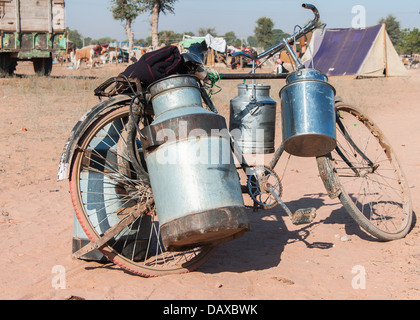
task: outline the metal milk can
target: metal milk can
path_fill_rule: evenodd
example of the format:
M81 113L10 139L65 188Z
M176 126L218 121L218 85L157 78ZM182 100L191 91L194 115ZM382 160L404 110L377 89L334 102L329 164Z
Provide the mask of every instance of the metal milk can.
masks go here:
M242 83L238 85L238 96L230 101L230 123L229 127L232 134L244 154L262 154L273 153L275 149L275 136L276 114L276 103L269 95L269 91L272 86L259 84L248 84Z
M243 201L240 183L230 148L230 139L224 117L203 109L198 81L195 77L186 75L174 75L149 85L152 103L156 118L152 124L141 130L146 139L142 139L146 163L154 196L162 240L167 250L172 251L193 247L224 242L237 238L249 230L249 224Z
M290 74L286 80L287 84L280 92L281 103L282 123L283 144L285 151L295 156L308 157L314 157L326 154L333 150L336 146L336 118L334 102L335 96L335 90L328 82L327 76L317 70L309 69L301 69Z

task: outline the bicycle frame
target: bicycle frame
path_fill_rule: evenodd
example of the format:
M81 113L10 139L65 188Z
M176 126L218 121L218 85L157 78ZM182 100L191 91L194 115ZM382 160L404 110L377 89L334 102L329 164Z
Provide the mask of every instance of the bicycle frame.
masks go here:
M264 79L268 80L279 79L286 79L289 74L285 73L276 74L266 73L255 73L255 62L264 58L268 59L283 50L286 49L296 65L298 70L304 68L304 66L294 51L290 46L302 37L315 29L319 21L320 17L318 10L314 5L303 3L302 7L306 9L312 10L315 16L313 20L300 30L294 34L287 38L285 38L278 44L258 55L252 55L242 52L234 53L233 56L242 56L252 60L253 62L253 67L251 72L246 74L236 73L221 74L221 80L251 80ZM368 170L375 171L374 163L360 150L347 133L341 122L338 113L336 119L338 126L356 152L366 161L369 166ZM241 166L244 171L250 167L246 161L239 146L235 145L235 142L232 136L231 143L232 151L235 155ZM268 167L273 170L284 152L283 142L275 151ZM358 175L360 174L360 170L365 168L355 168L347 159L338 146L335 149L351 169Z
M299 31L287 38L284 38L281 42L267 50L258 55L253 56L243 52L239 52L232 54L235 56L242 56L252 60L253 64L252 72L247 74L234 73L230 74L223 74L221 80L253 79L251 80L260 79L285 79L288 74L263 74L265 73L257 74L255 72L255 61L265 58L269 59L277 53L285 49L286 49L295 63L299 69L304 67L294 51L290 46L308 33L312 31L316 28L319 21L320 17L319 13L317 9L314 5L305 3L301 6L306 9L312 10L315 16L315 18L309 23Z
M221 80L251 80L264 79L268 80L277 79L286 79L289 74L285 73L276 74L266 73L255 73L255 61L265 58L269 59L282 50L286 49L299 70L305 67L304 66L294 51L290 46L302 37L316 28L320 18L319 12L315 6L311 4L303 3L301 7L312 11L315 15L314 19L299 31L287 38L284 38L281 42L258 55L250 55L244 52L239 52L232 54L235 56L242 56L252 60L253 64L252 71L249 73L229 73L221 75ZM231 149L244 171L250 167L246 161L239 146L235 144L233 137L231 137ZM273 170L284 152L284 147L282 143L276 150L273 156L268 167Z

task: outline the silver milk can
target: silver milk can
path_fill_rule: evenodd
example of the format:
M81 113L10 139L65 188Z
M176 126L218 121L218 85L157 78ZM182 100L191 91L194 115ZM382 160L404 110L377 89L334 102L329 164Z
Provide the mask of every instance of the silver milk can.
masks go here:
M314 157L326 154L333 150L336 146L336 118L334 102L335 96L335 89L327 82L328 78L322 73L316 70L310 69L301 69L290 74L286 80L287 85L280 90L282 125L283 144L285 151L293 155L303 157Z
M203 109L198 81L195 77L186 75L175 75L151 84L149 89L156 118L152 124L141 130L146 139L142 139L146 163L154 196L163 244L167 250L174 251L194 247L225 242L243 235L250 228L243 201L239 179L230 148L230 138L224 117Z
M273 153L275 148L276 103L269 95L270 85L254 84L248 84L242 83L238 85L238 96L230 101L230 123L229 127L232 135L244 154L264 154Z

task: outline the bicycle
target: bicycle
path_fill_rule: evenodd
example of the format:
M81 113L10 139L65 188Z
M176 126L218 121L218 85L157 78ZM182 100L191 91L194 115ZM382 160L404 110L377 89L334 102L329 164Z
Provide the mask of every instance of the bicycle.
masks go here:
M154 114L150 101L150 93L138 82L128 79L113 77L95 89L95 95L107 99L88 111L75 126L62 154L59 170L59 180L69 179L71 197L77 218L90 242L74 253L73 258L79 258L97 248L109 260L132 273L147 277L193 271L210 259L218 243L169 251L162 244L158 218L143 153L139 124L153 122ZM393 149L377 125L359 110L335 97L334 120L337 134L336 143L331 152L316 156L320 176L330 197L339 199L348 212L363 229L381 241L389 241L402 238L409 232L412 222L412 207L408 183ZM315 209L300 209L293 214L281 199L282 189L281 182L274 169L286 149L283 143L276 149L269 165L253 167L247 164L240 149L231 138L231 150L241 164L239 169L248 173L247 185L242 187L252 198L255 208L269 208L280 204L295 224L310 224L315 217ZM315 16L314 20L290 37L259 55L240 54L254 62L273 55L284 49L288 51L298 65L299 61L290 45L303 36L314 29L319 20L318 10L313 5L303 4L304 8L312 10ZM252 73L246 74L221 74L221 80L250 79L286 79L289 74L267 74L255 73L255 62ZM199 81L202 98L209 109L217 112L204 88ZM246 170L251 168L251 174Z

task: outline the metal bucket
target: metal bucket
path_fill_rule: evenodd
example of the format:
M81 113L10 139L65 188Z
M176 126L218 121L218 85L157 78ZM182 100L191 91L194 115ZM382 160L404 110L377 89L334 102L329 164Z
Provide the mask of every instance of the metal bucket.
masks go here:
M196 77L187 75L174 75L155 82L148 87L148 91L150 91L155 116L158 117L167 111L179 108L194 107L198 106L202 107L201 95L199 89L199 85Z
M288 84L296 81L307 80L317 80L325 82L328 82L328 77L323 73L317 70L313 69L302 69L288 75L286 79L286 83Z
M246 84L242 83L238 85L238 96L230 101L230 121L229 128L239 146L244 154L262 154L273 153L275 149L275 135L276 113L276 103L269 95L270 86L258 84Z
M162 89L151 86L153 108L158 115L153 123L141 131L146 138L142 140L146 163L154 196L163 244L167 250L172 251L229 241L242 235L249 230L249 224L243 201L240 183L230 148L230 139L224 117L203 109L199 91L192 86L184 87L185 79L178 76L168 78L156 84ZM170 100L170 107L165 103Z
M333 150L336 146L336 127L335 122L336 118L334 106L335 89L327 82L327 77L319 71L308 69L303 69L292 73L287 79L287 85L280 91L282 122L283 143L285 151L293 155L303 157L314 157L326 154Z

